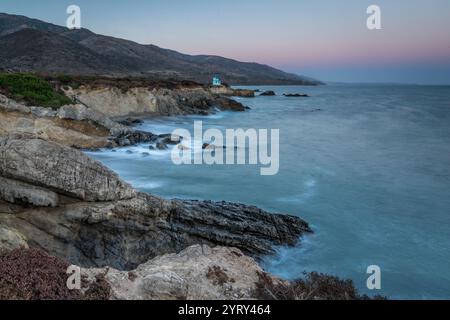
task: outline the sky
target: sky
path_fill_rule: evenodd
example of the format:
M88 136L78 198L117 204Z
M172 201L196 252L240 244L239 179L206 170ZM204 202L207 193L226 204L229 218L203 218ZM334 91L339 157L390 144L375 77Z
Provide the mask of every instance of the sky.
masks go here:
M450 84L450 0L226 0L218 1L210 0L68 0L0 0L0 12L24 15L64 26L67 18L66 7L72 4L80 5L82 16L82 26L98 33L127 39L146 44L152 44L190 54L213 54L244 61L268 64L286 71L296 73L331 82L378 82L434 84ZM381 10L381 30L369 30L366 25L368 15L366 11L369 5L378 5Z

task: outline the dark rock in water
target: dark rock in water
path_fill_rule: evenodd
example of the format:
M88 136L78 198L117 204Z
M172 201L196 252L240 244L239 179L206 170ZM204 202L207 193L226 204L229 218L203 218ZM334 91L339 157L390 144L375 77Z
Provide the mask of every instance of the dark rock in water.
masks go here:
M245 106L242 104L232 99L225 97L221 97L223 96L216 98L216 103L222 110L241 111L245 111Z
M127 150L126 153L129 154L133 154L133 151L129 150Z
M156 149L161 150L167 150L168 148L168 146L164 143L160 141L156 143Z
M177 135L167 134L163 134L157 137L161 139L160 141L168 145L176 145L180 143L181 143L182 139L183 138Z
M156 150L155 146L154 145L150 145L149 148L149 150Z
M251 108L247 106L245 106L245 110L251 110Z
M120 124L127 126L131 126L141 124L144 122L140 119L134 118L127 118L127 119L119 121L116 121Z
M309 95L305 94L284 94L285 97L310 97Z
M266 91L262 93L261 92L260 96L274 96L277 94L273 91Z
M141 131L135 130L137 131L126 132L119 135L115 137L115 139L116 143L120 146L125 146L134 145L139 143L143 143L154 142L157 140L158 136L149 132Z
M143 151L142 156L147 157L151 155L147 152L144 152Z

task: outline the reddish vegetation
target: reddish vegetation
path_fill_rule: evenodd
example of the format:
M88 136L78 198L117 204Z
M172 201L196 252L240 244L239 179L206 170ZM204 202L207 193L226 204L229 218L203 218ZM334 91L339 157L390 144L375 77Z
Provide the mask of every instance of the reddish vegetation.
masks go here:
M50 256L42 250L32 249L17 249L10 252L0 255L0 300L99 300L108 299L110 290L109 284L101 277L97 277L96 281L84 294L79 290L69 290L66 285L68 276L66 273L69 264L63 260L55 257Z
M367 296L359 295L351 280L342 280L336 277L317 273L312 273L306 274L305 279L300 279L287 283L274 283L271 277L264 273L259 274L260 279L257 285L256 294L256 298L262 300L366 300L371 299ZM377 296L372 299L380 300L386 299L384 297Z

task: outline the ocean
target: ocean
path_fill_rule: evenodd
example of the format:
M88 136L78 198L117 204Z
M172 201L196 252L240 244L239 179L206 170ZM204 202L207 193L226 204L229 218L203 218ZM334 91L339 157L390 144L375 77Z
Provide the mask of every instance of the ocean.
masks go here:
M282 86L244 87L254 89L275 91L277 95L272 97L236 98L252 109L244 113L220 112L211 116L187 116L146 120L138 129L159 133L169 133L178 128L192 129L194 121L203 121L203 128L235 129L239 128L280 129L279 173L273 176L261 176L259 167L254 165L191 165L177 166L171 160L170 151L151 151L146 144L126 148L88 153L115 171L124 179L140 190L168 198L224 200L256 205L268 211L298 215L310 223L315 233L302 239L300 246L293 248L278 248L276 257L267 257L263 264L267 271L288 279L300 278L304 272L315 271L352 279L361 293L385 295L393 299L450 299L450 86L384 85L327 85L315 87ZM369 291L366 286L367 266L376 265L381 268L381 290ZM309 98L284 98L283 93L307 93Z

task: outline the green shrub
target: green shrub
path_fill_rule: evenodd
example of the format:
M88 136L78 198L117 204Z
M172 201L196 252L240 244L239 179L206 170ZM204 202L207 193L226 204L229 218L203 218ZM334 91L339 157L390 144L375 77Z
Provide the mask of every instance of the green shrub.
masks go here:
M55 91L49 83L42 79L33 75L27 74L12 74L0 73L0 92L15 100L23 102L29 105L48 107L55 109L65 105L74 103L70 99L63 94Z

